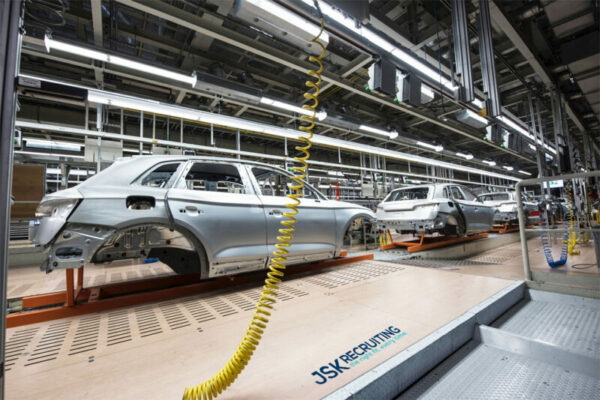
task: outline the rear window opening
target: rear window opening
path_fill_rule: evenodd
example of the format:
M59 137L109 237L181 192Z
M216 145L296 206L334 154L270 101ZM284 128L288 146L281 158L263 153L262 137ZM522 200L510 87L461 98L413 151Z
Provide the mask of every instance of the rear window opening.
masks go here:
M497 201L510 200L509 194L507 193L498 193L494 194L486 194L478 197L482 200L480 201Z
M430 187L419 187L417 188L410 188L397 190L391 193L389 197L384 201L388 202L410 200L424 200L428 198Z

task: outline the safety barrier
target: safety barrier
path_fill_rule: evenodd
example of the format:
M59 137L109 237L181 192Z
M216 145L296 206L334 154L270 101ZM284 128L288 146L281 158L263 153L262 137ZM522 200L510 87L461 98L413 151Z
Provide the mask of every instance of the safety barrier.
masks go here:
M520 193L524 187L551 181L561 180L566 181L596 177L600 177L600 171L591 171L591 172L567 174L555 176L521 180L516 186L516 194L518 209L519 228L525 277L530 287L553 290L565 293L588 295L595 297L600 297L600 274L591 274L584 276L569 274L549 274L549 271L532 271L530 263L526 232L539 232L541 235L544 252L550 267L557 267L565 264L569 254L578 254L574 247L578 240L575 234L575 230L580 232L593 233L595 237L594 244L597 262L600 267L600 244L598 240L600 236L600 227L581 228L573 216L573 205L568 203L569 213L569 223L568 227L551 228L544 223L541 228L527 229L526 224L526 217L523 207L523 200ZM554 232L563 233L561 253L559 260L554 260L549 235Z

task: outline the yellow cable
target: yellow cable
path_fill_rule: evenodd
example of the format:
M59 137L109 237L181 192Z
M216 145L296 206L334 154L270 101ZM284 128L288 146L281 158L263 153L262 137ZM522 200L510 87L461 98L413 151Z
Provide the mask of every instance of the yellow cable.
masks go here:
M261 339L270 317L284 273L287 257L295 229L296 217L303 193L304 184L303 180L306 178L307 162L310 156L311 140L313 136L312 131L318 103L319 87L321 83L321 73L323 69L322 59L325 53L325 48L318 40L324 30L324 22L322 17L320 21L321 26L319 34L310 41L320 47L322 51L318 57L310 56L309 60L319 66L317 70L310 70L306 72L316 80L306 81L306 85L309 89L304 95L304 99L311 100L313 104L306 104L302 107L313 112L311 117L302 115L302 121L308 124L298 128L308 134L299 138L305 146L296 146L296 150L304 154L293 159L302 166L293 166L294 175L291 179L296 183L288 185L292 192L286 196L294 202L284 205L290 210L283 213L286 219L282 220L277 243L261 295L254 314L245 335L235 352L223 368L212 377L201 384L190 388L186 388L183 396L184 400L212 399L222 393L228 386L232 384L250 360Z
M572 199L573 189L572 184L570 185L566 185L567 203L567 209L569 221L569 225L568 243L567 250L569 255L576 255L580 254L580 250L575 250L575 247L578 243L580 239L577 239L577 234L575 231L575 221L573 209L573 203Z

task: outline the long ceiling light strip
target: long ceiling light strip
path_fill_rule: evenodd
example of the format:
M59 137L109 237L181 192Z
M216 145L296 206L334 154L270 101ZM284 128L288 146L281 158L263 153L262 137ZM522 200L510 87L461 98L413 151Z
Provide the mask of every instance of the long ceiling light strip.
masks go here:
M289 157L235 150L173 141L112 133L65 126L26 121L20 120L16 120L15 125L17 127L35 130L75 134L80 136L99 137L106 139L122 141L127 141L164 146L178 147L211 153L218 153L222 154L235 155L239 154L246 157L283 161L291 159ZM401 171L382 170L378 169L312 160L308 160L308 164L326 167L348 169L358 171L376 172L390 175L423 177L424 178L433 178L429 176L411 172ZM15 150L15 153L29 155L42 155L83 159L85 156L44 153ZM506 188L506 186L482 183L452 178L447 178L437 177L437 179L482 186L502 187Z
M373 31L362 25L357 26L356 21L351 18L347 18L344 14L325 2L320 2L319 5L323 14L342 25L347 29L362 37L362 38L394 56L404 64L408 65L416 70L432 79L433 82L441 84L451 91L457 90L457 86L453 84L450 80L435 71L419 60L393 44ZM314 8L314 2L311 0L303 0L304 3Z
M259 133L287 138L296 141L302 133L302 131L250 121L235 117L226 116L179 106L175 106L164 104L164 108L157 109L157 105L162 103L119 94L96 90L88 90L90 97L105 104L120 104L120 107L136 109L142 111L161 114L178 116L186 115L185 119L195 120L200 122L217 125ZM353 151L382 155L390 158L407 161L478 174L487 175L509 180L518 181L518 178L465 166L381 148L320 135L314 135L313 143L325 146Z
M432 79L436 83L440 83L451 91L455 91L458 87L449 80L417 59L367 28L361 25L357 26L356 21L351 18L347 18L344 14L325 2L321 2L320 7L324 15L325 15L339 23L351 31L359 35L367 41L379 47L383 50L391 54L405 64L408 65ZM498 119L528 138L534 141L534 137L516 123L501 115ZM478 98L476 98L470 103L482 110L485 106L485 102ZM473 117L486 124L489 122L486 119L472 112ZM556 151L551 146L545 145L546 149L556 155ZM314 7L313 0L303 0L305 4Z
M416 144L422 147L434 150L437 152L442 152L440 151L444 150L444 147L440 145L434 145L420 141L417 141Z
M524 128L520 125L511 119L503 115L497 117L498 120L511 128L520 134L541 145L542 143L541 139L537 139ZM550 146L544 143L544 147L550 152L556 156L556 150Z
M261 97L260 102L261 104L265 104L277 108L282 109L293 112L299 114L308 116L312 116L312 111L284 102L266 97ZM316 117L320 122L327 118L327 113L324 111L317 111L316 113Z
M383 136L389 137L390 139L394 139L398 137L398 133L396 130L388 131L380 129L365 125L359 125L359 130L372 133Z
M141 72L159 76L173 80L187 83L193 86L197 80L195 74L187 75L179 73L162 68L156 67L143 63L112 55L102 52L52 39L49 35L45 35L44 42L48 53L53 49L58 50L104 62L128 68Z
M28 148L34 148L55 150L68 151L73 151L77 152L81 151L82 145L77 144L69 142L38 139L28 138L24 138L25 143Z
M112 55L83 47L63 42L53 39L47 34L44 40L47 51L54 49L77 55L86 57L138 71L190 84L192 86L196 85L197 79L195 74L187 75L179 73L162 68L156 67L139 62ZM260 103L304 115L311 116L311 112L300 107L274 99L266 97L261 97ZM320 122L327 117L326 111L320 111L315 115Z
M278 19L283 20L292 25L304 31L313 37L319 36L320 27L303 18L297 14L269 0L244 0L248 3L260 9ZM325 31L320 34L319 40L325 44L329 44L329 34Z

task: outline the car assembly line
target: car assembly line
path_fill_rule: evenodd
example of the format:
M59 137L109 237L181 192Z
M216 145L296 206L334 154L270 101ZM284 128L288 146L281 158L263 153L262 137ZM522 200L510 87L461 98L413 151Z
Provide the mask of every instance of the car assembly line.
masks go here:
M600 388L600 209L600 65L598 0L6 0L0 6L0 400L261 399L392 400L597 399Z

